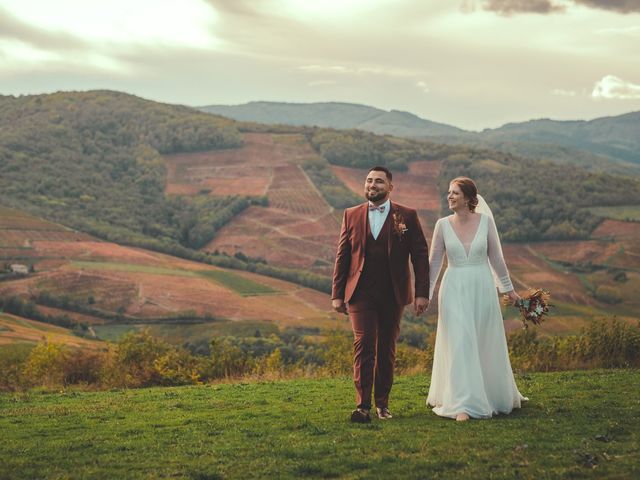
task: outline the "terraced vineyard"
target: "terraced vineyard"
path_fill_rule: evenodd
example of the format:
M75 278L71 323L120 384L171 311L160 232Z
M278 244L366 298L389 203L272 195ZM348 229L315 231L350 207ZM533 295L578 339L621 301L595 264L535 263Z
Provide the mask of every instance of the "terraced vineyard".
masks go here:
M328 295L286 282L248 272L231 271L140 249L126 247L107 242L85 241L78 236L69 236L67 240L48 241L32 240L36 235L31 232L41 232L44 224L51 230L64 232L63 228L26 215L16 215L12 218L17 218L31 229L23 231L30 243L30 257L36 272L27 276L0 282L0 295L5 298L18 295L24 298L37 298L42 292L59 301L66 298L71 307L65 308L58 305L38 305L42 313L55 316L66 316L75 321L92 325L99 337L103 331L108 338L115 339L114 332L122 333L130 329L144 328L153 318L152 332L168 335L175 341L200 335L209 338L220 325L254 325L262 324L265 331L277 326L332 328L338 323L338 316L330 313ZM183 317L192 322L202 320L201 326L191 323L188 329L175 320ZM3 328L0 335L7 342L16 337L8 328ZM161 319L166 317L170 319L165 326ZM215 319L216 325L212 324L210 319ZM101 314L92 314L95 309Z

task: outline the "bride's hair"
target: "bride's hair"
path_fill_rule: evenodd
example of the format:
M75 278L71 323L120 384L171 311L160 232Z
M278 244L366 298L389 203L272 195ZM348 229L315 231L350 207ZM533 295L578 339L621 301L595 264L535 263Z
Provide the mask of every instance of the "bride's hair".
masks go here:
M450 184L455 184L459 186L465 197L468 201L468 207L471 212L475 212L475 210L478 204L478 191L476 186L473 180L467 177L460 176L455 178L451 180Z

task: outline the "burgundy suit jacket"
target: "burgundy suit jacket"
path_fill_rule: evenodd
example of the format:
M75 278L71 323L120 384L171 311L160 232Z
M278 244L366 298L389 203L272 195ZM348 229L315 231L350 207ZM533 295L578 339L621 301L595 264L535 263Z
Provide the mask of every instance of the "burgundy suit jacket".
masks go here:
M389 223L389 237L388 250L391 282L393 286L395 298L399 305L407 305L413 301L409 260L413 266L415 281L415 295L419 297L429 297L429 272L428 247L417 214L416 210L391 202L390 211L387 219ZM332 299L342 299L345 303L349 302L356 288L364 266L366 241L369 227L368 202L345 210L340 235L334 268L332 288Z

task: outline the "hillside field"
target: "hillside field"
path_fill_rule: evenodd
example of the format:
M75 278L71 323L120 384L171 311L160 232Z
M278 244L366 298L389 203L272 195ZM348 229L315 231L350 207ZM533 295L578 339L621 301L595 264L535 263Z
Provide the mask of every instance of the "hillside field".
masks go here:
M390 405L396 417L387 421L374 420L366 426L348 422L354 388L348 378L222 384L103 392L62 391L54 393L36 392L0 395L0 479L73 478L109 479L114 478L242 479L251 478L446 478L587 478L628 479L640 477L640 406L636 395L640 377L639 370L597 370L515 376L519 389L531 399L510 415L461 423L435 416L424 404L429 378L422 376L397 377Z
M231 332L233 323L244 332L246 324L255 330L272 331L274 327L346 328L345 320L330 312L328 295L287 282L248 272L220 268L141 249L100 241L14 210L5 209L0 221L0 245L6 245L20 232L20 242L29 246L20 249L20 257L15 257L15 247L4 253L5 261L9 260L33 265L35 272L27 276L7 279L0 283L0 293L5 297L16 295L27 297L46 292L56 299L66 298L76 305L92 309L101 315L48 305L39 305L44 314L66 315L72 319L92 326L98 337L113 340L127 330L148 327L152 333L177 343L198 338L209 338L219 331ZM25 341L40 340L43 335L29 321L20 326ZM0 344L16 336L15 327L0 330ZM54 240L43 240L39 235L45 229L67 236ZM33 330L28 336L25 332L30 326Z
M331 208L299 166L301 162L316 155L302 134L245 133L245 144L240 149L165 156L170 173L167 188L171 192L179 183L184 191L194 192L206 187L210 195L227 194L238 185L251 186L264 185L252 193L267 196L270 200L269 208L251 206L219 230L215 238L205 249L264 258L271 264L308 270L327 275L331 274L341 219L339 210ZM522 292L530 288L542 287L551 291L555 307L553 320L546 323L541 330L548 334L573 334L593 319L615 315L633 323L640 312L640 301L634 292L640 289L640 223L615 220L623 212L634 212L630 207L598 210L607 216L589 239L582 240L511 243L504 245L505 257L517 289ZM393 200L417 209L426 235L429 242L436 221L441 215L442 200L446 192L439 190L438 180L442 165L440 161L424 159L411 162L407 172L394 172ZM331 170L336 179L361 198L366 169L331 165ZM614 290L619 297L617 301L606 302L596 294L600 286ZM508 311L508 329L517 327L514 311ZM437 310L434 304L428 322L434 323ZM625 279L621 280L620 271L624 271Z

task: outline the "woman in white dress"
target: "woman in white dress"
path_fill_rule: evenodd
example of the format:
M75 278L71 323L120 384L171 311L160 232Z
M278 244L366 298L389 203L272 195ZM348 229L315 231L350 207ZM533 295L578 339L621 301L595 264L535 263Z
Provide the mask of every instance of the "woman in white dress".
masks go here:
M427 401L437 415L464 421L470 418L488 418L499 413L508 413L521 406L521 401L526 400L517 389L509 360L504 327L496 286L514 302L519 298L512 285L504 259L496 227L491 212L477 192L475 183L467 177L459 177L451 181L448 193L448 204L454 215L439 219L435 226L430 253L430 300L446 254L448 266L442 279L438 299L438 319L432 376ZM475 211L480 200L482 206Z

